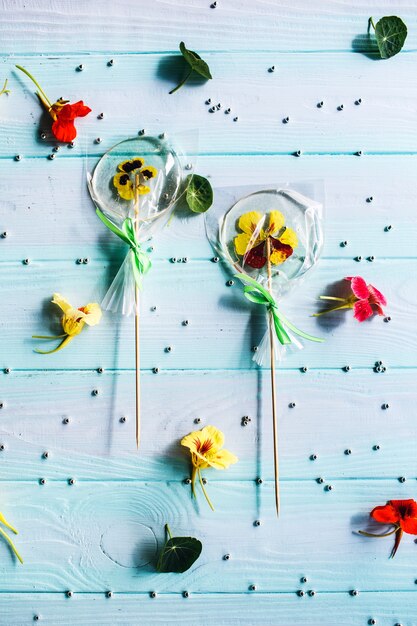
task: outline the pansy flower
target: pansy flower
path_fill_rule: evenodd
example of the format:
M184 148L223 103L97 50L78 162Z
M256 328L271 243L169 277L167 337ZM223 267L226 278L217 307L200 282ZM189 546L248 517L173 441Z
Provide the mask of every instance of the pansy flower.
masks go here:
M198 431L192 432L181 440L181 445L189 449L191 454L192 468L191 484L194 497L196 497L195 487L195 483L197 475L202 489L208 503L212 510L215 510L206 492L201 474L201 470L210 467L221 470L226 469L232 464L236 463L238 459L235 455L223 448L224 442L224 434L215 427L209 425Z
M395 534L395 542L390 555L390 559L394 557L398 548L404 532L408 534L417 535L417 502L411 498L406 500L390 500L383 506L377 506L371 511L370 516L377 522L387 525L393 525L393 529L387 533L381 534L375 534L363 531L359 531L360 534L369 537L386 537Z
M279 211L270 211L267 225L266 226L267 217L256 211L252 211L241 215L238 221L238 227L242 232L234 238L234 245L236 253L243 258L244 263L255 269L260 269L267 263L268 247L270 248L270 262L274 265L279 265L286 261L293 253L298 244L298 238L294 230L285 226L285 219L283 214Z
M151 190L149 186L144 183L157 176L158 171L154 166L145 165L145 160L141 157L136 157L132 159L124 161L117 166L118 172L113 178L113 183L120 197L125 200L134 200L136 191L138 195L147 195Z
M327 310L314 314L317 317L329 312L345 309L353 309L354 314L354 318L361 322L366 320L376 314L383 316L384 312L382 307L387 305L386 297L375 287L371 284L367 284L363 278L359 276L354 277L346 277L345 280L350 282L351 292L346 298L327 296L320 296L320 299L338 302L339 304Z
M91 109L84 104L82 100L72 104L67 100L60 98L54 103L51 102L33 76L22 66L16 65L16 67L27 75L32 80L39 90L36 94L45 109L51 117L53 121L52 128L52 132L56 139L61 142L70 142L74 140L77 135L74 120L79 117L84 117L90 113Z
M71 340L81 332L85 324L89 326L97 325L101 321L102 313L99 304L95 303L91 303L79 308L75 308L64 298L58 292L53 295L52 302L60 308L63 313L61 320L62 326L64 333L56 336L33 336L33 338L50 340L53 339L63 339L58 347L49 351L34 350L42 354L50 354L58 351L65 347Z
M17 549L14 543L4 530L0 526L0 534L7 542L15 555L22 564L23 562L22 558ZM0 511L0 523L17 535L18 531L10 524L6 520L3 514Z

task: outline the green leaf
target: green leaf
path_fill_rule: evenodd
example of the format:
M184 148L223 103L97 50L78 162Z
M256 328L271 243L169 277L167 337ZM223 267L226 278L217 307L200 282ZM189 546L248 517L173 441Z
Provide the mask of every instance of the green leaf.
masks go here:
M377 42L381 58L386 59L394 56L400 52L403 46L407 36L407 27L400 17L393 16L387 16L380 19L375 26L371 17L370 22L374 28L376 40Z
M200 556L202 549L202 544L199 540L192 537L172 537L168 525L166 527L169 538L161 552L158 560L157 567L158 572L165 573L169 572L182 573L188 570Z
M212 79L212 78L208 64L195 52L187 49L184 43L185 42L181 42L179 47L182 55L191 68L206 79Z
M171 94L178 90L188 80L194 70L196 72L200 75L208 80L212 78L208 64L195 52L187 49L184 42L180 42L180 46L179 47L180 51L190 68L189 71L185 77L174 89L169 92Z
M191 211L198 213L204 213L209 209L213 202L213 190L209 181L205 178L195 174L187 176L186 202Z

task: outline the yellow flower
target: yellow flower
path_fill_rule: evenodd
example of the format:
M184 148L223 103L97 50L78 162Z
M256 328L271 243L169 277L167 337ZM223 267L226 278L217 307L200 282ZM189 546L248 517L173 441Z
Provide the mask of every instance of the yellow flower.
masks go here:
M61 310L63 314L61 321L64 334L56 336L33 336L33 338L46 339L53 339L64 338L58 347L50 351L46 351L36 350L37 353L48 354L59 351L73 339L77 335L81 332L85 324L89 326L94 326L100 322L102 314L99 304L95 303L90 303L83 307L76 309L64 298L58 292L53 295L52 303L56 304Z
M124 161L117 165L118 172L113 178L113 183L117 190L120 197L125 200L133 200L135 197L135 189L137 188L138 195L146 195L151 191L150 187L143 183L157 176L158 170L154 167L145 165L144 159L140 157L136 157L133 159ZM137 176L139 183L137 185Z
M224 434L219 430L213 426L207 426L200 430L192 432L181 440L181 445L189 449L191 454L192 466L192 492L195 498L195 482L197 473L204 494L212 510L214 510L213 506L206 492L201 475L201 470L210 467L217 469L226 469L232 464L236 463L238 459L236 456L227 450L223 449L224 441Z
M10 546L12 550L21 563L23 564L23 561L14 543L4 530L0 527L0 533L8 543ZM9 529L15 534L17 535L18 531L12 526L7 522L3 514L1 512L0 515L0 523L1 523Z
M269 214L268 226L265 225L267 217L256 211L252 211L241 215L238 221L238 226L242 233L238 234L234 239L234 245L236 253L244 258L244 263L253 268L260 269L264 266L267 261L267 242L269 239L270 251L270 262L275 265L281 264L291 255L298 244L298 239L294 230L285 226L285 219L283 214L279 211L271 211Z

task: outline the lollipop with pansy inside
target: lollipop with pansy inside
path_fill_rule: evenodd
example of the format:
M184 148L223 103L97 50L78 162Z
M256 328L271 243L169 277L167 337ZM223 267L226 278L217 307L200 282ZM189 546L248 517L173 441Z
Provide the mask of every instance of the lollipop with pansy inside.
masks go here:
M124 315L135 315L136 415L136 442L139 447L140 433L140 365L139 342L139 292L142 287L143 276L150 270L152 263L145 245L165 223L170 211L177 199L180 191L182 166L178 155L163 137L138 136L124 141L114 146L100 159L88 181L89 190L96 207L96 213L105 226L128 246L126 257L104 298L102 304L103 309Z
M235 275L242 283L245 297L252 302L264 306L267 318L267 330L253 358L261 366L269 359L271 371L272 409L273 418L276 509L279 514L279 483L275 373L275 360L281 360L288 348L292 346L302 348L301 339L317 342L323 341L299 329L283 315L277 302L290 290L316 265L323 246L322 221L322 204L292 189L283 188L257 191L241 198L220 218L218 238L223 256L233 268Z

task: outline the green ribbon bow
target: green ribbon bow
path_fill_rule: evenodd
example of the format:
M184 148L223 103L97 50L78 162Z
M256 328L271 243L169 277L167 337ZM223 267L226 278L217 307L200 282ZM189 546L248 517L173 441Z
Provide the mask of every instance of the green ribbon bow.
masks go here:
M273 296L258 282L244 273L239 273L234 276L244 283L249 283L244 286L244 294L246 298L252 302L266 306L268 310L271 314L273 319L275 331L279 342L283 345L292 343L291 339L286 330L287 328L297 335L305 339L316 342L323 342L324 340L305 333L296 327L279 311L278 306Z
M127 244L132 252L132 265L135 281L140 290L142 286L142 276L148 272L152 265L149 257L142 249L137 237L132 219L128 217L123 221L121 229L107 218L101 210L96 207L96 213L105 226L115 234Z

